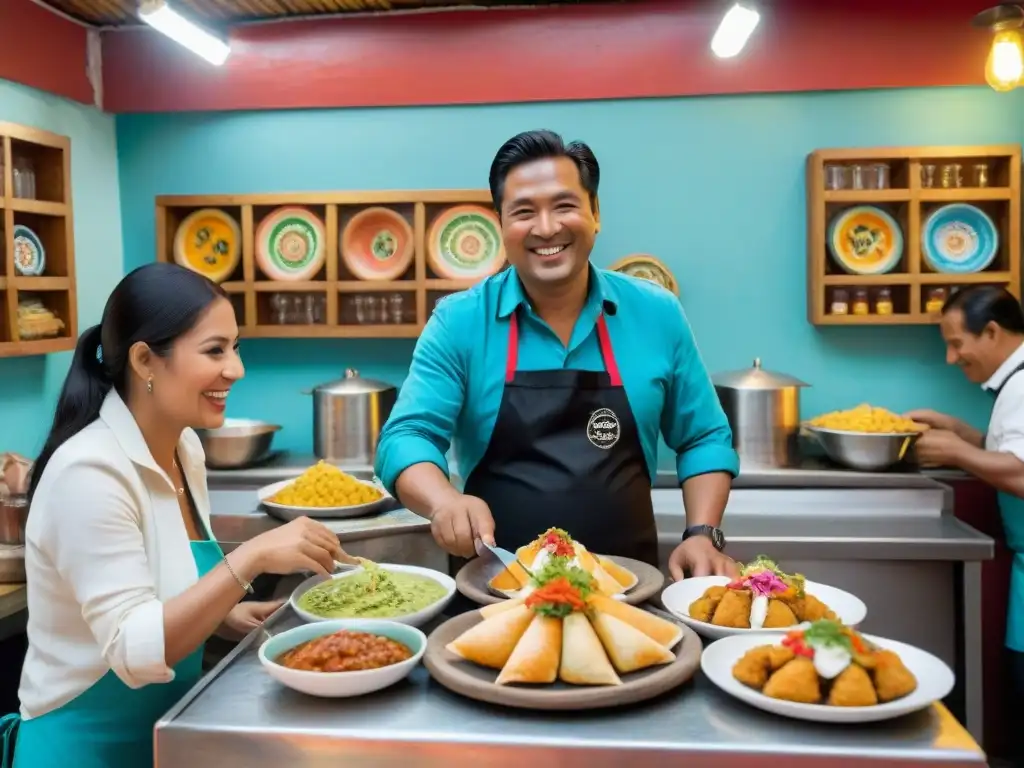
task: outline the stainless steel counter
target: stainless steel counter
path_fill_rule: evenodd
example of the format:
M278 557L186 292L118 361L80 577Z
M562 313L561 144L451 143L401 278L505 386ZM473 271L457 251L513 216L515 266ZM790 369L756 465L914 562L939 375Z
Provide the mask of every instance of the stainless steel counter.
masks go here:
M280 686L262 671L256 652L262 634L256 631L156 725L157 764L162 768L279 768L283 766L326 768L335 766L445 768L460 764L504 768L575 766L617 768L634 759L649 768L685 765L689 768L744 768L785 765L789 768L854 768L858 766L985 766L985 757L949 716L937 708L879 725L827 726L784 719L750 708L720 692L699 673L692 682L652 702L617 710L575 713L544 713L501 708L462 698L435 684L422 666L406 681L384 691L361 698L330 700L308 697ZM272 622L272 631L298 623L287 607Z

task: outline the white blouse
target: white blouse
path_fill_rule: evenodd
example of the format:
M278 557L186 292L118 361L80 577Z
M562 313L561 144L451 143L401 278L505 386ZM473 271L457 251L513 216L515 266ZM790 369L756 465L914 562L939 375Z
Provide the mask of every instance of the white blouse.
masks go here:
M1024 372L1012 375L1019 366L1024 365L1024 343L1013 352L982 387L993 392L1002 387L994 403L985 440L985 450L1009 453L1024 461Z
M29 645L20 683L21 716L26 719L57 709L88 689L111 669L130 688L173 681L174 671L165 664L163 603L198 582L198 575L174 485L151 455L133 415L114 391L104 401L98 419L57 449L44 470L30 508L26 531L26 559ZM204 527L209 535L209 505L204 452L196 432L185 430L178 445L179 461Z

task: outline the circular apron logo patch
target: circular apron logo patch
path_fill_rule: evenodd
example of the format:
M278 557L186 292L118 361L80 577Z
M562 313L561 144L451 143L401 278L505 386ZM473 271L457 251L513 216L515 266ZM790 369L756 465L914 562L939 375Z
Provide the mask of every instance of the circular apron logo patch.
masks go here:
M587 437L592 444L598 448L606 450L611 448L618 442L620 435L620 423L616 415L611 409L602 408L595 411L590 418L587 427Z

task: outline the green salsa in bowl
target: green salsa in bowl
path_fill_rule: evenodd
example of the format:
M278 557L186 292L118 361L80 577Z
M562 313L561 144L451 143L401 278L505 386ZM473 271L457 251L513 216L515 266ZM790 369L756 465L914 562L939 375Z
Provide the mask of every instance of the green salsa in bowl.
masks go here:
M418 627L434 618L448 605L455 593L455 581L444 573L423 567L394 564L381 564L375 569L358 568L328 577L314 576L299 585L291 596L291 607L306 623L339 620L384 619Z

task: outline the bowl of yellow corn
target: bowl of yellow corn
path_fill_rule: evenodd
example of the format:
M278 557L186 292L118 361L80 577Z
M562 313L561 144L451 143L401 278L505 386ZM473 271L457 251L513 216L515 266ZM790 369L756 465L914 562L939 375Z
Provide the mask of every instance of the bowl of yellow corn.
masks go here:
M271 514L281 519L288 520L303 516L315 518L343 518L364 516L382 511L393 502L393 498L377 480L367 481L355 477L328 463L321 461L307 469L297 478L276 483L260 489L257 493L260 503Z
M862 471L878 471L889 468L903 460L913 443L926 427L883 408L863 404L851 409L827 413L816 417L804 423L803 429L816 440L830 459L849 468Z

